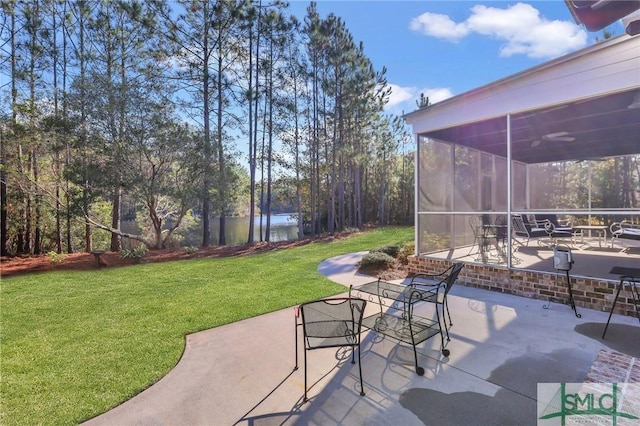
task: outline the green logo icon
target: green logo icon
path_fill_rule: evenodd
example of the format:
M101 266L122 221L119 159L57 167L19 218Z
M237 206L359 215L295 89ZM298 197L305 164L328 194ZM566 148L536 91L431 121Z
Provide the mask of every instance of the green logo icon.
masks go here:
M621 384L615 383L610 384L596 383L562 383L558 384L538 384L538 405L539 409L538 420L538 425L548 425L559 424L563 426L570 424L582 424L589 423L618 425L619 420L640 420L640 388L638 384L630 383ZM546 422L540 420L551 420Z

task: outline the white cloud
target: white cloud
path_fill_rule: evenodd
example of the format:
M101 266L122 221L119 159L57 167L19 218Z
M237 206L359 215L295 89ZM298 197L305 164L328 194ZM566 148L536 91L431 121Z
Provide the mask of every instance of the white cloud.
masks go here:
M453 94L449 88L425 88L420 90L415 87L403 87L393 84L389 84L391 91L388 103L385 107L386 111L391 113L400 114L404 112L409 112L417 109L416 101L419 100L421 93L428 97L431 104L444 100L453 96Z
M445 15L426 12L419 16L411 20L410 25L411 30L433 37L440 38L455 42L468 35L469 31L465 24L457 24L447 16Z
M386 108L389 109L393 108L410 100L416 99L415 88L411 87L403 87L393 84L388 84L391 89L391 93L389 97L388 103L386 104Z
M420 93L424 93L425 96L429 98L430 104L434 104L449 98L453 96L453 94L449 88L426 88L418 92Z
M518 54L522 54L532 58L553 58L585 46L587 42L587 35L585 31L573 22L556 20L550 21L541 16L538 10L529 4L519 3L503 9L478 5L471 7L471 16L465 21L461 23L456 23L446 16L426 13L412 20L410 24L411 29L430 36L451 41L458 41L463 37L473 33L490 37L504 42L500 49L500 56L506 57Z

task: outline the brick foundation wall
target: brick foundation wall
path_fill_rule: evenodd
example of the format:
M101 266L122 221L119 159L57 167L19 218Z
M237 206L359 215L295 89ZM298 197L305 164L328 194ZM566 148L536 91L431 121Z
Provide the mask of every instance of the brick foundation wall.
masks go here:
M568 289L566 281L566 274L528 271L490 265L474 264L466 264L459 275L457 284L509 294L559 303L564 303L568 298ZM571 277L572 289L576 306L606 312L610 311L619 281L590 278ZM413 274L418 273L437 274L451 266L453 262L447 260L434 258L410 256L408 266L409 272ZM616 305L615 313L630 316L636 316L631 293L622 289Z

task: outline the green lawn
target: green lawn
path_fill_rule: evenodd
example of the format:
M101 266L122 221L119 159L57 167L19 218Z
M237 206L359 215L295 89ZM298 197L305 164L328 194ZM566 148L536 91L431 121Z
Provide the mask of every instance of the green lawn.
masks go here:
M372 249L387 244L400 244L413 239L413 228L388 227L374 230L329 243L319 242L289 249L252 256L144 264L129 267L82 272L51 272L3 279L0 288L1 328L0 332L1 366L0 425L77 424L116 406L157 381L175 366L183 351L185 335L345 291L345 287L329 281L316 271L321 260L341 254Z

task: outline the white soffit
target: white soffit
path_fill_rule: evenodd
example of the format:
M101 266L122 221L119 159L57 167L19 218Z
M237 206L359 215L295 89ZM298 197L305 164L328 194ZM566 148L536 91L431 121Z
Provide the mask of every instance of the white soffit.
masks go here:
M489 84L437 103L425 109L415 111L404 116L407 123L412 125L414 133L418 134L427 132L512 114L628 90L640 87L640 37L634 38L626 34L616 38L604 41Z

